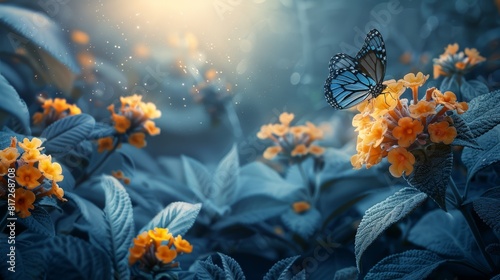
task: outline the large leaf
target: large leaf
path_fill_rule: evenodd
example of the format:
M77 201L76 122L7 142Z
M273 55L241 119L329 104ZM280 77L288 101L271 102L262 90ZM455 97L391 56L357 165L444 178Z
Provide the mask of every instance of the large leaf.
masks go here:
M219 253L222 262L225 275L227 280L244 280L246 279L242 270L239 264L232 258L226 255Z
M49 214L46 210L41 207L35 207L35 209L31 210L31 215L26 218L19 218L17 221L26 227L30 230L39 234L47 236L55 236L55 230L53 222Z
M45 150L47 154L67 154L77 146L81 142L86 139L93 129L95 122L94 118L86 114L78 114L80 115L69 116L55 122L45 129L42 133L41 137L48 139L44 143Z
M442 92L448 91L457 92L460 90L459 81L460 77L457 75L453 75L444 78L439 88Z
M388 256L374 266L365 277L364 280L377 279L382 279L387 280L394 279L417 280L426 279L432 272L446 261L434 253L429 251L419 250L410 250L402 253Z
M470 231L462 215L456 211L452 211L448 214L440 210L436 210L426 214L422 219L420 219L411 230L409 235L408 240L419 246L423 247L438 254L455 258L465 258L470 257L476 247Z
M212 186L212 176L205 166L197 161L188 157L182 156L182 162L184 170L184 174L186 182L188 186L193 192L197 197L199 201L203 201L209 198L213 197L214 193Z
M453 145L471 147L469 148L481 149L480 145L476 142L475 138L470 129L464 120L461 116L457 114L456 114L451 115L454 123L453 126L456 128L457 134L452 144Z
M446 211L446 206L445 201L446 191L451 173L453 161L453 155L451 151L451 146L442 144L430 145L425 151L420 150L414 153L416 159L413 172L405 178L410 185L425 193L435 201L442 209Z
M359 225L355 239L355 250L357 267L361 272L361 262L363 254L374 241L389 227L407 216L424 202L428 196L424 193L410 187L407 187L397 192L383 201L373 206L367 210Z
M257 195L245 198L237 202L232 206L230 214L217 222L214 226L214 229L218 229L237 224L252 224L266 220L272 217L278 216L290 207L285 201L270 196L260 195Z
M462 160L467 168L468 172L467 176L469 181L477 172L486 167L496 163L500 161L500 128L495 128L490 131L477 139L478 142L482 149L483 150L478 150L466 147L463 151L462 156Z
M195 272L196 278L194 279L201 280L227 280L226 278L225 271L213 263L211 257L209 257L204 261L197 261L189 270Z
M104 190L105 198L105 204L104 211L106 223L107 237L107 241L109 245L107 248L107 252L112 261L115 273L115 278L124 279L128 279L130 275L128 264L128 251L135 233L134 226L132 207L130 199L124 187L114 177L108 176L103 176L101 183Z
M281 219L286 227L303 238L306 239L310 237L314 232L318 230L321 224L322 217L320 212L316 208L312 207L308 210L302 213L297 213L289 206L289 210L284 213L281 217Z
M156 227L163 228L167 228L174 236L179 235L183 235L191 228L195 221L198 215L201 208L201 203L193 204L182 202L174 202L169 205L149 222L146 226L145 226L139 231L142 232L153 229Z
M480 218L498 234L500 235L500 217L499 213L500 205L500 187L496 187L489 190L485 193L478 199L474 200L473 205L474 209Z
M80 239L70 236L61 235L42 241L30 250L37 252L43 260L47 279L112 279L111 275L111 263L109 257L102 251L88 243Z
M489 90L487 85L486 85L482 82L475 80L468 81L464 79L463 78L460 88L460 93L462 97L462 101L469 101L478 96L485 94L487 94Z
M213 186L214 194L213 199L215 204L220 207L228 204L232 204L238 185L239 169L239 165L238 152L235 144L228 154L222 159L217 168L215 174L213 181Z
M293 256L295 257L291 257L281 260L273 265L271 268L266 274L263 279L264 280L287 280L291 278L292 272L289 270L292 265L299 257L300 256Z
M11 86L4 76L0 74L0 97L2 101L0 104L0 125L4 126L3 125L5 121L4 120L11 116L15 117L19 122L22 126L23 130L22 132L26 134L31 134L30 125L29 113L25 103L19 96L15 89Z
M42 13L14 6L2 5L0 8L0 24L13 31L8 33L8 38L13 50L24 50L23 55L29 62L42 79L54 84L64 91L69 93L72 87L75 75L79 73L79 68L65 41L60 27L51 19Z
M473 99L469 103L469 109L462 116L465 121L470 128L473 135L477 137L487 132L500 123L500 110L498 110L498 105L500 101L500 91L496 91L481 95Z

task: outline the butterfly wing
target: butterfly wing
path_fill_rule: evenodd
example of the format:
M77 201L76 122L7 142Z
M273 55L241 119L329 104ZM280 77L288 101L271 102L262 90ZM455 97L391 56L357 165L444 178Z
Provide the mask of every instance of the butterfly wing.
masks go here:
M345 109L354 106L371 97L370 90L372 88L377 84L373 79L356 69L347 68L342 68L331 72L325 83L325 96L328 103L336 109Z
M363 46L356 56L355 61L357 62L358 70L364 73L371 78L376 81L377 84L381 84L383 80L385 75L386 65L386 53L385 44L381 35L379 31L374 29L368 33Z

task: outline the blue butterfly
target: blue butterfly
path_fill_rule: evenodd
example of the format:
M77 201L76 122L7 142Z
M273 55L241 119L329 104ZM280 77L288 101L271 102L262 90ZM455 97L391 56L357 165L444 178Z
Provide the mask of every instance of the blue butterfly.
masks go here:
M386 51L383 39L379 31L374 29L368 33L363 46L355 58L343 53L336 54L330 61L329 68L330 72L324 87L326 100L332 107L338 110L352 107L368 99L377 97L387 86L382 84L385 75L386 67Z

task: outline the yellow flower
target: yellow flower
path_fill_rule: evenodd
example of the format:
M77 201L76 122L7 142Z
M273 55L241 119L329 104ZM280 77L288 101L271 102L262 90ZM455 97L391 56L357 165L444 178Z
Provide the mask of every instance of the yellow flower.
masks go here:
M433 75L435 80L441 76L446 76L448 75L447 72L445 72L440 64L434 64L433 67Z
M311 206L310 205L307 201L299 201L292 204L292 207L295 213L300 214L309 210Z
M270 160L277 156L282 150L282 147L280 146L273 146L269 147L264 151L263 156L265 159Z
M291 129L289 130L292 135L294 135L295 138L299 138L304 134L308 133L309 131L308 127L306 126L294 126L289 128Z
M193 246L186 240L182 239L182 237L183 236L179 235L174 239L174 245L176 249L177 253L191 253L193 249Z
M166 246L159 246L156 251L155 255L158 260L165 264L172 262L177 256L177 251L174 249L170 249L170 247Z
M266 139L272 136L272 125L262 125L259 132L257 133L257 137L260 139Z
M474 48L468 49L470 48L465 48L465 54L467 55L469 64L473 65L477 64L486 60L484 57L480 56L479 52Z
M52 186L50 191L49 192L50 195L55 195L57 199L64 202L68 200L64 198L63 199L64 194L64 190L61 188L59 186L55 181L52 181Z
M146 144L145 138L145 134L141 132L137 132L130 135L128 139L129 143L139 149L145 147L147 143Z
M112 118L115 124L115 128L118 133L124 133L129 129L131 124L130 120L126 117L122 115L116 114L114 114L113 113Z
M436 113L435 109L436 105L435 102L431 102L424 100L420 100L417 104L413 104L409 106L410 116L414 118L419 118L424 117L435 114Z
M309 153L310 153L316 156L320 156L320 155L324 154L325 149L322 147L314 145L311 145L309 148Z
M173 237L171 233L169 233L168 229L164 228L159 228L155 227L154 230L149 230L148 233L149 237L155 241L156 247L159 247L162 242L165 241L169 241L169 246L171 246L171 244L173 241Z
M19 147L26 151L33 149L44 149L41 147L42 142L39 138L33 137L31 141L27 138L24 138L23 141L18 143Z
M59 98L55 98L53 102L52 103L52 108L57 112L55 113L60 113L68 109L69 107L69 103L68 105L66 99Z
M29 189L33 189L39 186L40 184L39 180L42 175L42 173L36 168L28 165L24 165L19 167L16 171L16 181L17 181L19 185L27 187Z
M8 170L10 166L5 164L1 161L0 162L0 176L3 176L7 174L8 172Z
M452 44L449 44L445 49L445 54L449 54L452 55L456 54L459 48L459 45L456 43Z
M25 151L21 157L22 160L27 163L33 163L45 158L46 156L41 154L39 150L35 149L31 149L33 150L29 150Z
M38 124L42 123L44 116L44 114L39 112L35 112L37 113L34 113L32 118L33 120L33 124L37 125Z
M292 156L304 156L308 154L308 149L305 144L301 144L299 145L298 145L292 150L291 155Z
M409 88L419 87L423 85L429 77L429 75L425 75L421 72L418 72L417 75L410 73L405 75L402 82L403 82L404 85Z
M41 106L44 110L44 114L48 114L50 110L51 107L52 109L53 101L52 99L45 99L47 100L43 100L43 104Z
M465 69L467 65L466 63L462 61L459 61L455 63L455 68L459 70L463 70Z
M383 119L380 119L373 123L372 127L369 129L367 134L363 136L363 144L375 147L377 147L381 144L384 139L384 136L388 129L387 124Z
M120 97L120 100L122 104L122 107L126 105L130 106L130 107L134 108L141 103L142 97L141 95L134 94L134 95L126 97Z
M143 125L147 132L152 136L160 134L160 129L157 127L156 127L154 122L150 120L147 120Z
M104 138L98 139L98 152L101 153L106 150L110 151L111 150L113 149L113 144L114 140L113 137L106 137Z
M8 165L9 165L15 162L19 156L19 153L17 149L12 147L8 147L0 151L0 160L3 164Z
M151 102L147 102L149 103L139 103L141 109L146 117L150 119L153 119L161 117L161 111L157 110L155 104Z
M415 162L415 158L413 154L409 152L404 148L400 147L393 149L389 152L387 156L388 160L391 165L389 168L390 173L395 177L400 178L404 172L407 176L412 173L414 168L413 166Z
M454 93L450 91L446 91L444 94L439 91L437 89L433 91L432 96L436 103L444 105L448 109L452 110L456 107L456 103L457 99L455 94Z
M457 134L455 127L448 125L450 124L446 121L441 121L443 122L429 124L428 129L430 137L430 140L435 143L439 143L441 142L448 145L452 143L454 140Z
M137 246L133 246L133 247L129 249L129 266L133 265L134 264L140 259L141 259L144 254L146 253L146 249L145 247Z
M280 137L284 136L289 131L289 127L285 125L281 124L275 124L271 126L272 132L272 133Z
M468 110L468 106L467 102L458 102L460 103L456 103L455 106L457 108L455 108L458 114L462 114Z
M286 126L290 126L289 125L294 118L294 114L292 113L283 112L279 117L280 123Z
M47 179L52 180L56 182L62 181L64 177L62 174L62 168L60 164L56 162L52 163L51 160L52 160L50 154L47 158L43 159L40 160L38 164L38 168L43 174Z
M144 247L148 246L151 244L151 240L152 240L147 231L144 231L135 238L134 238L133 242L135 246Z
M17 188L15 191L15 211L18 213L19 217L24 218L29 217L31 214L29 210L34 209L33 202L35 201L36 197L34 193L30 191L23 188Z
M392 133L395 138L398 139L398 145L402 147L409 147L416 139L417 135L423 131L424 127L419 120L414 120L409 117L404 117L398 120L398 126L393 129Z
M81 114L81 109L75 105L68 105L69 110L69 114L72 115L76 115Z
M311 141L324 138L323 137L323 131L311 122L306 122L306 125L308 129L307 133L308 133L310 141Z

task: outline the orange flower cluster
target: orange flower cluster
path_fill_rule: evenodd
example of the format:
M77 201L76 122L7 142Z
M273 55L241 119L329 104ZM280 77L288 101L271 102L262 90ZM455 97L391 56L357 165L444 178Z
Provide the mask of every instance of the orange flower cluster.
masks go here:
M263 157L266 159L270 160L280 154L292 160L303 159L309 155L320 156L324 153L325 149L312 143L315 141L323 138L323 131L310 122L306 122L306 125L294 126L290 126L290 124L294 118L294 114L284 112L279 117L280 123L263 125L257 135L258 139L271 139L276 145L267 148L264 152Z
M120 170L116 171L111 171L111 175L117 179L123 181L124 184L130 184L130 178L126 177L122 171Z
M463 75L468 72L474 67L481 62L485 61L485 58L480 55L478 51L474 48L471 49L467 48L462 52L458 52L460 46L456 43L448 45L445 49L445 53L441 54L439 58L433 60L434 62L434 67L433 72L435 80L436 79L441 76L450 76L454 74L458 74Z
M70 115L76 115L81 114L81 109L75 105L67 103L66 99L61 98L49 99L45 99L39 96L39 100L44 111L35 113L32 118L35 125L38 125L43 123L47 126L56 121Z
M418 100L418 88L424 85L428 77L420 72L416 75L410 74L405 75L404 79L398 81L392 80L384 82L387 86L384 93L357 106L360 113L353 118L353 125L359 133L357 143L357 154L351 157L351 164L358 170L363 164L368 168L379 163L385 156L391 164L389 171L395 177L400 177L404 174L408 175L412 173L415 158L412 152L418 149L423 149L430 145L434 145L438 143L451 144L455 139L457 132L450 117L445 115L449 111L455 111L459 114L463 113L469 108L466 102L458 102L455 94L449 91L443 93L435 88L429 88L426 92L424 99ZM412 89L413 99L410 103L407 99L399 99L407 88Z
M146 103L142 101L142 96L135 94L132 96L124 97L120 97L121 107L116 114L114 104L111 104L108 108L112 115L111 117L115 129L117 133L123 136L126 136L130 144L138 148L142 148L146 146L146 140L145 142L146 133L152 136L160 134L160 128L156 127L155 122L151 120L161 117L161 111L157 110L156 105L150 102ZM114 137L107 137L98 140L98 151L101 152L105 150L112 150L114 146Z
M15 210L22 219L31 216L30 210L34 209L34 203L36 199L46 196L53 196L62 201L67 201L63 197L65 191L56 184L63 180L62 169L61 165L52 161L51 157L40 153L43 149L41 140L35 137L30 140L24 137L23 142L18 143L16 138L12 136L10 146L0 151L0 198L7 198L7 187L11 188L13 183L15 186ZM46 189L44 186L51 185L50 189ZM15 176L9 175L14 170ZM20 153L17 147L21 148L22 152Z
M181 235L178 235L174 238L172 234L165 228L157 228L140 233L133 241L133 247L129 249L129 265L131 266L138 262L140 263L141 267L150 270L156 266L163 270L178 267L178 263L174 262L175 258L179 255L184 253L188 254L192 252L193 246L188 241L183 239Z

